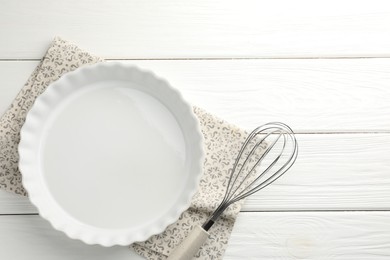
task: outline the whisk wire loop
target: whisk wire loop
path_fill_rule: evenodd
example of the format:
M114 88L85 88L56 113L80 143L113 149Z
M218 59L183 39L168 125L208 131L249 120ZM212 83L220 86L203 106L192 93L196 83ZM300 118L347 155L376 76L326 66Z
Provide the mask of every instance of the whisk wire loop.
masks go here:
M289 170L296 160L298 153L298 145L292 129L284 123L274 122L255 128L248 136L244 142L236 158L231 171L224 197L219 205L202 227L207 231L225 210L230 205L251 195L263 189L277 180L288 170ZM258 168L264 164L264 171L258 171ZM268 160L271 162L266 162Z
M270 135L276 133L276 131L272 131L274 132L269 133L255 145L254 146L249 153L242 164L231 186L228 185L227 192L229 194L228 199L229 200L232 198L239 189L252 174L259 164L264 156L266 156L276 143L279 140L280 136L270 145L267 148L264 153L261 154L259 159L257 161L252 167L241 181L241 183L233 190L235 184L238 178L248 162L255 152L260 145L263 144L265 139ZM243 154L242 153L237 157L236 161L237 165L241 158L239 157ZM268 169L266 169L261 175L256 178L256 180L258 179L268 171ZM244 192L250 185L246 187L241 191L241 192L236 195L237 196ZM248 140L250 140L258 135L258 133L257 133ZM242 149L245 150L246 146L243 146ZM235 167L234 167L232 171L232 173L234 173Z

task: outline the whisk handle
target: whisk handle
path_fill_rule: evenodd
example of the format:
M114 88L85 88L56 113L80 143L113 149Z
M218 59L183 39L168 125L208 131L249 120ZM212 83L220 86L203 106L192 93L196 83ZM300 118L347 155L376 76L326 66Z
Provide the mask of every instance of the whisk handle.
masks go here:
M199 251L199 249L203 244L206 240L209 234L208 232L204 230L201 226L197 225L193 229L190 233L184 240L183 242L176 247L170 256L168 256L167 260L189 260L193 258L195 254Z

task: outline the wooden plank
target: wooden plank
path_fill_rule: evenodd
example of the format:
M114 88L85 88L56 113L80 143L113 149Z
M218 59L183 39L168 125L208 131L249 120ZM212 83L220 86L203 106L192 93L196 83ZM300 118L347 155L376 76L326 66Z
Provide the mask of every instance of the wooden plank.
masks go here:
M31 204L27 197L25 197L1 190L0 191L0 215L3 214L28 214L37 213L37 211L36 207Z
M83 260L87 259L102 260L110 259L125 260L140 260L144 259L139 256L128 248L118 246L107 248L96 245L93 246L85 244L78 240L69 239L64 233L54 230L47 221L38 216L0 216L0 259L7 259L20 260L31 259L50 260L54 259L59 260Z
M390 255L390 231L389 212L303 212L291 213L241 213L232 234L224 260L226 259L325 259L367 260L388 259ZM98 246L88 246L79 241L69 239L62 233L54 230L46 221L37 216L0 216L0 255L2 259L11 259L20 260L30 258L43 260L60 259L141 259L124 247L105 248Z
M6 1L2 3L0 11L0 59L40 58L52 38L57 35L67 38L96 53L108 58L206 58L259 57L376 57L389 56L390 7L387 2L382 0L358 1L351 0L343 1L332 0L321 3L305 0L290 1L286 0L268 1L264 0L220 1L197 0L182 2L178 0L150 2L139 0L128 1L120 0L97 3L93 0L75 1L61 1L37 0L33 2Z
M390 151L390 134L314 134L312 135L298 135L299 151L299 156L295 164L286 175L276 182L247 200L242 210L251 211L266 210L276 210L363 210L367 209L384 210L390 209L390 163L389 159Z
M254 128L256 125L272 121L282 121L288 123L296 130L300 132L331 132L390 131L390 59L312 59L306 60L292 59L288 60L215 60L123 61L150 70L167 79L184 94L189 101L228 121L248 129ZM18 62L4 61L0 63L0 75L2 82L0 89L0 114L5 109L29 76L37 62L33 61Z
M128 63L137 65L152 70L159 75L166 78L175 86L181 90L186 98L195 105L202 107L216 115L242 127L250 129L266 122L279 121L287 123L300 132L329 132L390 131L390 59L330 59L324 60L308 59L292 59L290 60L266 60L196 61L128 61Z
M296 213L290 212L288 213L252 213L240 214L234 230L224 259L228 260L237 259L246 259L250 260L261 259L306 259L327 260L332 259L355 260L377 260L390 258L390 221L389 223L390 212L306 212Z
M293 168L282 178L262 191L248 198L243 208L244 211L270 211L301 210L390 210L390 162L389 158L390 150L390 134L299 134L297 138L300 146L300 153L297 161ZM0 196L0 214L21 213L35 213L36 209L32 207L27 199L18 197L1 191Z

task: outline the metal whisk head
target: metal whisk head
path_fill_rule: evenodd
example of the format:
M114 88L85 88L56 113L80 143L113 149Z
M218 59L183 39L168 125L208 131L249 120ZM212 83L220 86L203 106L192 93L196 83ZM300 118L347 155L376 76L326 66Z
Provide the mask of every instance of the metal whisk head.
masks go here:
M239 152L235 161L229 178L225 195L222 201L218 207L203 225L203 229L207 231L215 222L228 206L261 190L271 184L283 175L294 163L298 154L298 147L296 139L291 128L283 123L276 122L266 124L258 127L249 134Z

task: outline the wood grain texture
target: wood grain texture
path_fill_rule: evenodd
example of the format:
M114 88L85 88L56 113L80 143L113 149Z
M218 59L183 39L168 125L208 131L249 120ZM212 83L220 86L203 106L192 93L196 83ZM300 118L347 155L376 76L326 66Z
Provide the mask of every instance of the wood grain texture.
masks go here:
M197 0L182 2L177 0L152 2L140 0L99 1L99 5L93 0L50 1L44 0L28 1L17 0L13 1L2 1L0 11L0 59L40 58L43 54L52 38L58 35L72 40L90 50L107 58L217 58L252 57L378 57L389 56L390 32L390 7L387 1L382 0L360 1L352 0L342 1L332 0L321 3L305 0L290 1L286 0L269 1L263 0L217 1Z
M390 212L312 212L290 213L240 213L224 259L228 260L239 259L257 260L262 259L285 260L289 259L342 260L390 259L390 224L389 220Z
M101 260L115 259L116 260L138 260L145 259L132 252L129 248L117 246L108 248L102 247L98 245L87 245L80 241L69 239L64 233L54 230L47 221L38 216L0 216L0 259L4 259L23 260L28 259L51 260L84 260L88 259Z
M5 214L3 215L16 214L32 214L37 213L37 211L36 207L32 205L27 197L22 196L18 195L2 190L0 190L0 215Z
M240 213L224 259L247 259L251 260L264 259L304 259L329 260L334 259L351 260L388 259L390 255L390 221L389 223L390 212L325 212L275 213ZM79 241L69 239L63 234L51 228L48 222L37 216L0 216L0 258L5 259L24 260L28 256L33 259L47 260L58 259L70 259L74 260L89 259L142 259L123 247L104 248L99 246L88 246Z
M300 152L297 162L285 176L270 186L258 193L253 195L247 199L242 210L247 211L323 210L390 210L390 163L389 159L390 149L390 134L297 134ZM36 209L32 206L27 199L0 191L0 214L23 213L37 213Z
M321 134L298 135L299 155L296 163L284 177L247 200L243 209L247 211L270 210L382 210L390 209L390 165L389 156L390 134L333 134L329 135Z
M258 60L214 60L122 61L150 70L170 81L172 85L179 89L189 101L230 122L245 128L250 129L265 122L280 121L288 123L298 132L386 132L390 132L390 59L318 59ZM0 76L3 80L0 95L0 112L1 114L27 79L37 61L2 61L0 65Z

